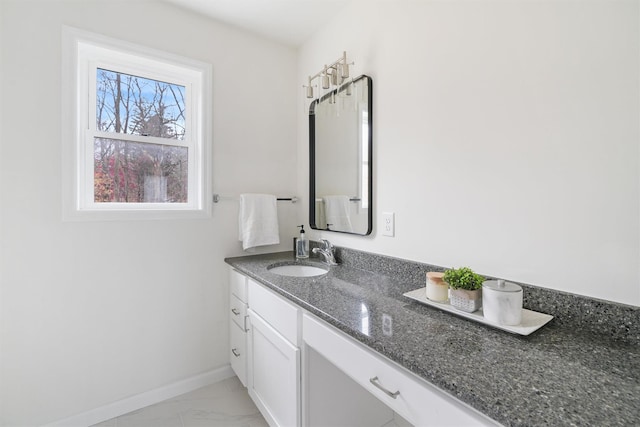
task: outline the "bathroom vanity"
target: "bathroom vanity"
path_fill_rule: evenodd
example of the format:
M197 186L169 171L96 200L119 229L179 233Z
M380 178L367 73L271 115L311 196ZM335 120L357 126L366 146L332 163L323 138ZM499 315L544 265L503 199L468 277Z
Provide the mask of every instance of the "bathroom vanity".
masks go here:
M603 333L571 323L571 316L561 313L545 327L525 337L498 330L417 303L401 295L424 283L424 272L433 266L404 263L377 255L372 265L388 269L388 273L364 269L361 260L347 261L323 274L309 277L282 276L269 270L273 265L296 264L290 252L225 259L230 266L231 330L231 364L270 425L287 426L347 425L353 426L459 425L636 425L640 420L640 352L637 330L640 310L634 307L605 307L602 312L621 311L621 323L627 330L623 337L619 331ZM529 300L524 305L541 303L545 298L538 301ZM322 267L320 261L303 262Z

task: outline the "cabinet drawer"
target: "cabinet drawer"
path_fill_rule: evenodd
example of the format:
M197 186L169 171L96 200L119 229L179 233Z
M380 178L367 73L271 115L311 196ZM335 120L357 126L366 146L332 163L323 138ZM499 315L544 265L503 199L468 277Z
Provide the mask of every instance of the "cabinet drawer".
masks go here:
M233 269L230 269L229 279L230 287L230 294L235 295L241 301L245 303L247 302L247 277Z
M258 314L276 330L290 342L298 347L298 313L299 309L294 305L284 300L284 298L274 293L251 279L248 279L248 305L250 309Z
M246 315L247 305L243 302L236 296L232 294L230 297L230 316L233 321L242 331L246 331Z
M346 335L315 318L305 314L303 318L303 339L305 344L313 348L330 362L414 425L463 426L494 426L499 425L466 405L386 359L370 350Z
M238 327L232 324L230 328L230 363L233 370L244 386L247 387L247 352L246 333Z

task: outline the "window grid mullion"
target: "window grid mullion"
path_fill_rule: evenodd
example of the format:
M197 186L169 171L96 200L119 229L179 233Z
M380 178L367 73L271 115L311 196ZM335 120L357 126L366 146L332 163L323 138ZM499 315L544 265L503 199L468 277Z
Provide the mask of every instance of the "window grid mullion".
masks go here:
M193 146L192 142L188 140L180 140L165 138L147 136L143 136L131 134L110 132L91 130L89 133L95 138L100 138L133 142L172 146L183 147L189 148Z

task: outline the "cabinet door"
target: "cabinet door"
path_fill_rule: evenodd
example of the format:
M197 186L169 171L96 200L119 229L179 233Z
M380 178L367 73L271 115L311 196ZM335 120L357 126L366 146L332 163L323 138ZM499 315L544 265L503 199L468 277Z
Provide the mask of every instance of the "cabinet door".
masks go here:
M249 332L249 386L249 393L265 418L271 426L292 427L300 425L300 350L289 342L258 315L249 308L250 327Z

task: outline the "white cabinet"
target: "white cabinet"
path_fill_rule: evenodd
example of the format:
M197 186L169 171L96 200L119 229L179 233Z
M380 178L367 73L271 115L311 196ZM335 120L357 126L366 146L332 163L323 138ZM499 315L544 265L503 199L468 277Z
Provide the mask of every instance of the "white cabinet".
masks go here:
M247 304L247 277L234 270L230 270L229 278L230 286L230 308L229 312L230 318L230 362L231 366L243 385L247 385Z
M249 335L250 341L249 370L250 374L249 385L249 394L271 426L294 427L299 425L300 355L300 350L288 341L258 315L250 310L251 328Z
M248 278L248 314L250 319L248 349L248 386L249 394L267 421L272 426L295 427L300 425L300 380L300 349L298 348L300 315L298 308L256 282Z
M231 268L229 279L230 288L229 297L230 335L230 363L232 368L267 421L271 426L290 427L300 426L300 383L301 379L300 368L300 309L268 289Z

